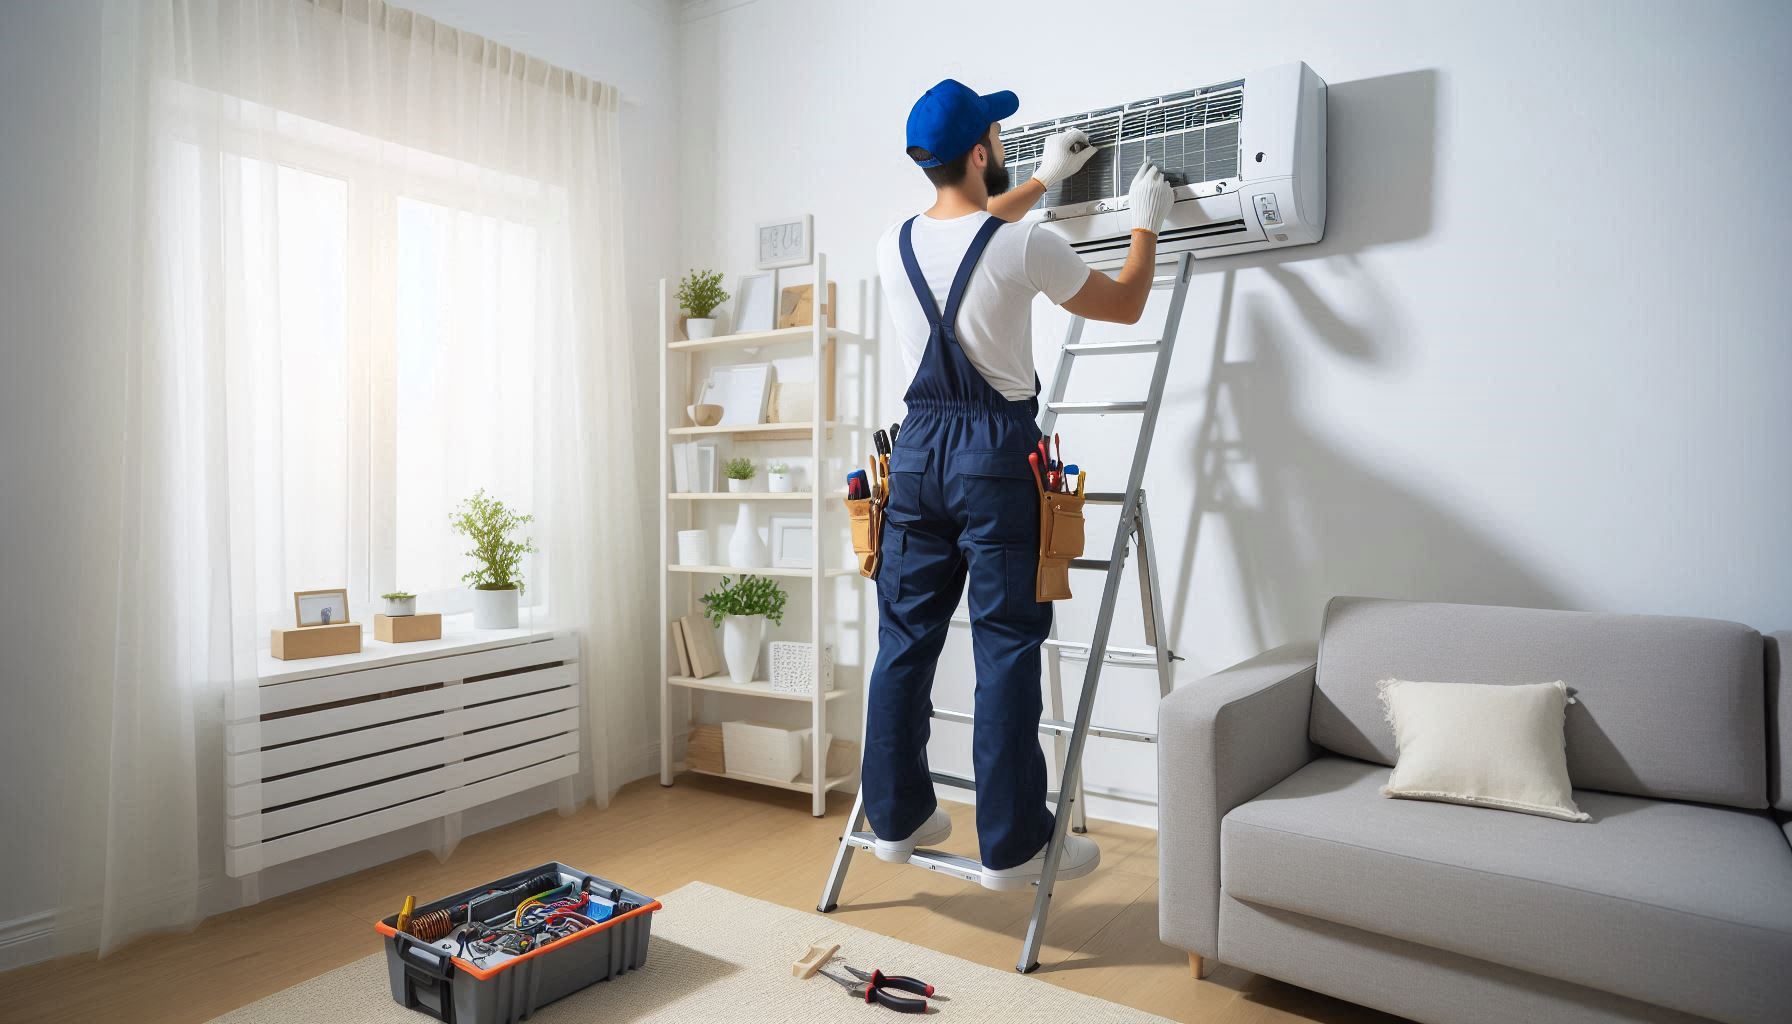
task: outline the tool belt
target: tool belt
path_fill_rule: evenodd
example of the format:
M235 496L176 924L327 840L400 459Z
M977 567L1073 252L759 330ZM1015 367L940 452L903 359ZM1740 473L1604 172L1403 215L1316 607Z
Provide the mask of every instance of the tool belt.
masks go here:
M883 499L869 497L858 499L844 499L851 529L852 546L859 563L859 571L864 578L875 579L881 564L881 539L884 511Z
M1085 542L1084 496L1070 493L1040 491L1040 538L1035 600L1042 602L1070 599L1071 595L1069 576L1070 562L1083 554Z

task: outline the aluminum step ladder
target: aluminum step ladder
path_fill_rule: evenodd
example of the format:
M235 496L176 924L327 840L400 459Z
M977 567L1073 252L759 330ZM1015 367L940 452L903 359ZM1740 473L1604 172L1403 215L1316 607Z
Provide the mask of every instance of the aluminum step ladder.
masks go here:
M1119 524L1108 559L1073 559L1071 569L1103 573L1105 580L1093 634L1087 642L1048 638L1045 643L1052 703L1040 724L1040 734L1052 736L1058 761L1058 789L1046 797L1057 809L1032 914L1016 967L1022 974L1035 971L1067 830L1086 831L1081 768L1084 744L1090 736L1155 744L1156 733L1092 725L1091 719L1102 668L1107 664L1147 665L1156 669L1161 697L1171 692L1173 652L1168 648L1143 479L1191 275L1192 253L1177 256L1171 274L1154 277L1153 289L1171 289L1164 330L1160 338L1131 341L1083 342L1084 318L1072 317L1040 418L1040 433L1050 437L1059 415L1130 413L1143 416L1124 491L1088 493L1086 505L1119 505ZM1065 402L1072 367L1080 358L1127 353L1156 354L1147 398L1141 401ZM1116 648L1108 643L1129 543L1137 548L1139 582L1147 647ZM866 826L862 791L856 799L817 909L824 914L835 910L855 850L872 850L876 837ZM983 869L978 859L933 849L916 849L908 864L978 884ZM1062 658L1087 661L1074 721L1064 719L1059 671ZM933 770L932 779L938 785L974 790L972 778ZM932 718L963 723L974 722L971 713L935 708Z

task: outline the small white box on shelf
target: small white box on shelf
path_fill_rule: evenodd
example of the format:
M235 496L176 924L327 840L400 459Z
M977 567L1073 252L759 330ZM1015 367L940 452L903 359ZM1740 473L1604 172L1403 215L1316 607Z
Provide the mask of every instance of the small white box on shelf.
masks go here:
M812 655L813 645L807 642L775 641L770 644L770 661L769 680L774 691L802 694L813 694L815 677ZM833 644L823 644L821 658L821 676L823 693L834 689L833 657Z
M796 779L802 770L807 757L811 732L810 728L792 729L763 722L735 721L723 723L723 753L727 772L786 782Z

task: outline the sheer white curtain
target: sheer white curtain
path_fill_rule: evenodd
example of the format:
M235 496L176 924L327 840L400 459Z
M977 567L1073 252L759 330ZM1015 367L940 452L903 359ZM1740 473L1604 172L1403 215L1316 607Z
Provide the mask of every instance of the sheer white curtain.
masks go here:
M119 585L112 675L74 696L95 711L91 744L65 753L67 878L58 930L66 945L112 948L142 931L188 922L241 898L223 872L223 722L253 718L257 660L270 626L289 623L292 591L347 585L353 616L365 622L379 593L404 588L449 613L465 608L463 543L446 528L453 504L480 487L536 517L525 601L532 622L584 633L591 791L603 801L640 766L642 737L650 737L651 603L613 599L651 578L650 549L632 509L648 471L634 444L642 415L622 287L616 90L375 0L120 0L108 7L106 68L117 132L105 173L127 215L119 240L131 250L118 351L128 389L122 440Z

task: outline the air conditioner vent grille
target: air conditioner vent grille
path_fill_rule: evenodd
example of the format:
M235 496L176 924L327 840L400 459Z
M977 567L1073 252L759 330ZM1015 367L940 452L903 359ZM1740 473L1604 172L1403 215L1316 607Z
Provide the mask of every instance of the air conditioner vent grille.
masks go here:
M1023 182L1036 171L1045 139L1063 130L1080 127L1098 150L1081 172L1047 191L1038 205L1048 208L1087 202L1125 194L1141 162L1148 159L1160 166L1174 185L1214 182L1239 177L1238 130L1242 119L1243 81L1236 81L1013 128L1001 135L1011 180Z

